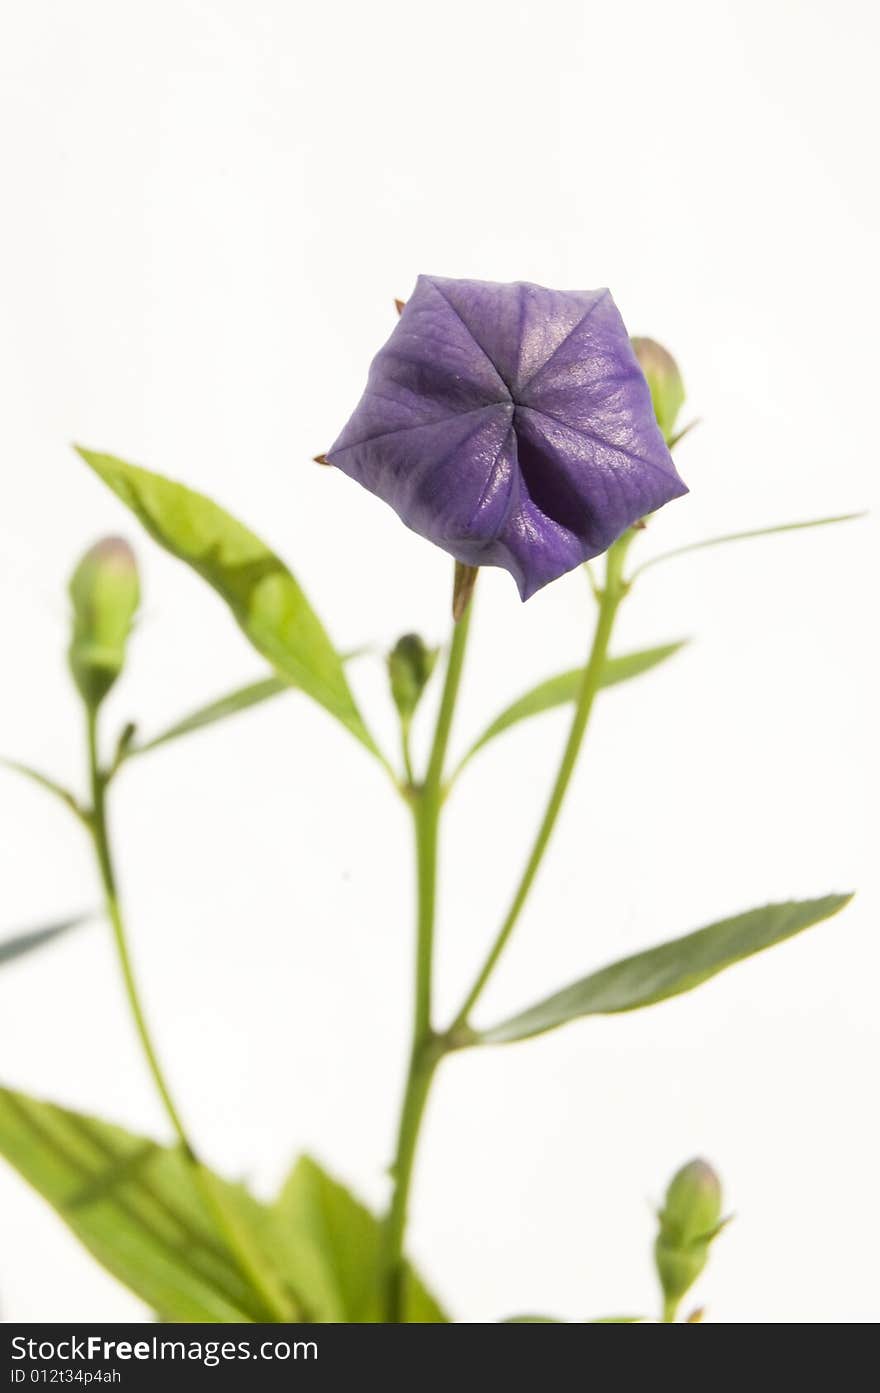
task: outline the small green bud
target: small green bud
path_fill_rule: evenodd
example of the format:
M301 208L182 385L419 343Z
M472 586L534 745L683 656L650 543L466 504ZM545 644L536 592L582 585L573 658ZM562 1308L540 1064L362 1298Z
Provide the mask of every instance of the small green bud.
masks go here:
M387 662L392 697L403 722L408 723L413 715L434 668L438 655L438 649L428 647L418 634L407 634L400 638L388 655Z
M722 1194L720 1181L714 1169L705 1160L695 1159L680 1169L672 1179L666 1193L664 1208L660 1215L662 1227L682 1241L687 1242L715 1231L721 1218Z
M664 1206L659 1215L659 1230L655 1245L655 1262L664 1297L664 1319L671 1321L683 1297L700 1275L706 1265L710 1245L722 1226L722 1192L719 1178L711 1166L703 1160L693 1160L679 1170L670 1183L666 1193Z
M68 654L70 667L75 682L85 703L95 711L123 670L126 646L140 599L139 581L135 557L127 541L111 536L98 542L83 556L71 578L69 592L73 608L73 631Z
M648 383L657 422L668 444L674 433L676 420L685 400L685 389L677 363L669 352L652 338L634 337L631 341L637 358Z

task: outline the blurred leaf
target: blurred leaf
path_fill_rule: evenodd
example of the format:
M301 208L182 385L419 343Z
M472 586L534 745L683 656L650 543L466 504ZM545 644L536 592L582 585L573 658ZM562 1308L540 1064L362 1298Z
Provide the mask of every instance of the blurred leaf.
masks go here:
M695 429L701 424L700 418L695 418L674 433L667 441L668 448L672 450Z
M475 1032L474 1044L498 1044L530 1038L585 1016L624 1012L647 1006L688 991L737 962L778 943L839 912L853 896L831 895L820 899L771 905L738 915L613 964L581 980L495 1027Z
M867 514L863 511L747 530L735 533L725 534L684 545L650 558L638 566L631 576L631 580L657 564L690 553L722 545L817 527L822 527L864 518Z
M131 510L158 543L201 575L227 603L238 623L253 645L287 681L299 687L345 725L370 752L381 758L357 708L344 673L342 661L294 577L280 559L259 538L210 499L168 479L110 456L78 448L78 453Z
M96 1259L152 1308L161 1311L166 1320L191 1322L243 1322L265 1319L261 1300L243 1279L207 1213L190 1164L176 1148L163 1147L104 1122L0 1088L0 1153L54 1208ZM240 1188L218 1181L238 1213L256 1228L267 1224L267 1211Z
M543 682L523 695L500 713L471 747L458 766L458 774L475 754L493 739L521 721L575 700L582 684L585 669L581 667L557 675ZM599 686L609 687L630 679L650 670L677 654L689 640L681 640L607 659Z
M583 1323L601 1324L610 1323L625 1323L629 1324L636 1323L643 1323L645 1319L643 1316L622 1315L597 1318L593 1318Z
M89 912L47 926L31 930L0 940L0 966L29 953L52 942L71 930L84 924L95 916Z
M570 1323L554 1317L530 1314L506 1318L502 1323ZM599 1324L610 1323L641 1323L645 1318L641 1316L611 1316L609 1317L595 1318L584 1321L583 1323Z
M307 1155L296 1162L274 1207L278 1225L290 1242L297 1270L290 1269L296 1288L307 1292L317 1321L369 1323L377 1320L377 1277L381 1240L381 1225L370 1211ZM409 1323L438 1323L448 1321L438 1304L410 1267L408 1274L405 1315Z
M149 752L167 743L211 725L286 692L301 690L298 686L285 678L268 676L235 690L198 708L157 735L142 743L129 743L121 755L123 759ZM342 662L346 663L362 655L367 650L357 649L342 655Z
M143 743L137 743L130 747L127 757L131 757L151 751L174 740L194 732L281 694L294 689L290 682L280 677L268 677L236 690L195 710L154 737Z
M64 803L67 808L72 811L82 820L85 816L84 811L72 793L54 780L37 770L20 762L0 757L0 766L29 780Z
M501 1323L569 1323L557 1318L539 1315L529 1314L505 1318Z

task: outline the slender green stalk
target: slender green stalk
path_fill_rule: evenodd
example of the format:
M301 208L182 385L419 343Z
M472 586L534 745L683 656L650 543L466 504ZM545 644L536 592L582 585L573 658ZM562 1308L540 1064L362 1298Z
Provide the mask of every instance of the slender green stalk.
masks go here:
M391 1170L393 1194L383 1227L383 1250L381 1278L382 1319L384 1323L400 1323L405 1319L406 1299L406 1265L404 1247L409 1201L418 1141L430 1087L439 1057L438 1053L427 1048L424 1041L422 1046L411 1053L399 1124L395 1158Z
M384 1320L389 1323L401 1322L405 1307L405 1262L403 1253L408 1204L419 1133L433 1075L442 1053L432 1027L433 944L436 904L438 834L443 798L443 772L465 655L472 605L468 605L454 629L443 690L427 771L423 783L409 789L414 820L417 876L416 950L413 1028L409 1065L399 1123L395 1158L392 1167L393 1193L384 1225L381 1282Z
M190 1165L209 1211L214 1218L239 1269L263 1300L271 1319L287 1322L295 1317L293 1309L273 1275L266 1270L248 1235L223 1198L219 1181L197 1156L167 1083L153 1043L141 1001L131 959L120 903L109 835L106 804L107 775L102 770L98 753L97 712L89 707L87 714L87 732L92 805L88 820L94 844L107 912L111 925L129 1006L148 1067L183 1153Z
M649 558L636 568L632 575L632 580L654 566L690 553L718 546L745 541L772 535L832 525L853 520L858 520L867 515L863 511L846 514L776 525L716 536L680 546Z
M412 761L411 738L411 718L401 716L400 724L401 738L401 752L404 771L405 787L410 789L414 787L415 783L414 767Z
M527 899L550 840L577 761L606 659L611 635L618 608L627 588L623 575L623 563L633 533L629 532L615 544L606 555L605 582L599 597L599 611L591 649L567 742L551 793L529 857L507 914L483 964L449 1031L450 1038L466 1036L469 1016L490 978L512 934Z

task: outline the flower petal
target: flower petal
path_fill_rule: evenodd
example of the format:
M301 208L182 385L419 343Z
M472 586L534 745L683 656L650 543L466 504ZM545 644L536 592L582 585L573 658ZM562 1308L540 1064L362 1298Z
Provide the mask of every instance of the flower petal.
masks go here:
M408 525L468 565L502 565L512 572L523 597L607 548L631 523L685 491L655 420L649 390L609 291L557 292L524 282L509 285L421 276L389 340L372 364L365 394L327 458L391 505Z
M466 564L484 564L483 553L504 523L510 503L516 459L512 429L513 403L495 403L417 426L390 431L352 445L335 445L329 456L332 463L391 505L406 524L445 548Z

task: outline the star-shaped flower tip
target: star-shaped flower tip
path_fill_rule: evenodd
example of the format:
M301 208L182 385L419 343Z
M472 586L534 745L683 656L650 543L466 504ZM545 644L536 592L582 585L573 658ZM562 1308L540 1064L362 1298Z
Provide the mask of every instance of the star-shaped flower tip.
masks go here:
M559 292L526 283L502 284L421 276L387 343L372 362L365 394L325 459L392 506L406 524L468 566L498 565L512 572L523 600L582 562L606 550L631 524L686 491L655 419L649 389L614 301L607 290Z

